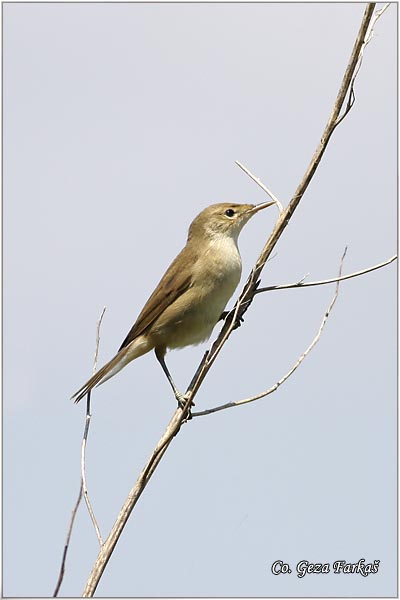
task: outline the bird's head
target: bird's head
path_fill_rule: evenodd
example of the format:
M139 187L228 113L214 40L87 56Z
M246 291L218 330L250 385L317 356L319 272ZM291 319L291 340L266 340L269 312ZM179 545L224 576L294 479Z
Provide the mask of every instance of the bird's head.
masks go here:
M206 238L214 238L224 236L228 236L237 241L239 235L243 227L254 214L263 209L276 203L274 202L266 202L258 205L248 204L220 203L208 206L194 219L189 228L188 240Z

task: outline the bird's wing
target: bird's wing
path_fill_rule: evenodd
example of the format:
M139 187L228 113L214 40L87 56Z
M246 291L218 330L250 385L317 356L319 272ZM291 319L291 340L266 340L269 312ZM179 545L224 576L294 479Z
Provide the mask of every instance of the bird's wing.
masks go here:
M179 266L181 255L184 253L188 254L186 258L191 260L182 261L187 265L193 265L198 257L189 252L186 246L171 264L148 300L122 344L119 351L131 343L135 338L144 333L147 328L161 315L163 311L191 286L192 280L192 269L183 271Z

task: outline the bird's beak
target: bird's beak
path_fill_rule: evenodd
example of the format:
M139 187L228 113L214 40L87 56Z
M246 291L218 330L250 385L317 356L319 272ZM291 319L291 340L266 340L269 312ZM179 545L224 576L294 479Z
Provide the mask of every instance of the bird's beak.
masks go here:
M272 202L267 202L256 205L249 209L246 213L252 215L261 210L268 207L273 205L276 204L275 201L270 201Z

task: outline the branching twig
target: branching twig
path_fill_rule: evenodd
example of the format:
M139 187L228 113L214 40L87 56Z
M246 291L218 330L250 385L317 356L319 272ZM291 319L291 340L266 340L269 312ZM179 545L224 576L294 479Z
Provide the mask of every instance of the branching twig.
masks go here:
M341 259L339 271L339 275L336 280L336 284L335 293L325 313L317 333L307 348L298 359L287 373L282 377L270 388L254 396L240 400L228 403L202 411L199 411L192 413L192 418L196 417L208 415L219 411L253 402L273 393L291 376L318 342L322 334L323 330L338 296L339 290L339 284L342 279L341 274L344 259L346 254L347 249L346 247Z
M292 284L285 284L270 286L259 288L255 291L255 295L264 292L278 290L297 288L301 288L324 285L346 280L352 278L357 277L362 275L384 267L390 264L397 259L397 255L395 255L387 260L383 262L373 266L350 274L335 278L312 282L304 282L306 276L297 282Z
M103 572L133 509L151 477L155 469L161 460L173 438L178 432L182 423L188 417L191 401L188 397L182 410L180 407L176 410L162 437L158 443L153 453L138 478L134 486L130 492L122 508L110 533L100 550L97 558L82 595L84 597L92 597Z
M285 289L308 287L333 283L337 283L335 294L330 305L325 314L318 332L314 339L292 368L273 386L264 392L246 399L238 401L226 403L216 407L202 411L198 411L191 414L192 417L208 415L225 409L255 401L270 394L278 389L298 367L316 344L320 338L326 322L338 296L339 284L342 281L365 274L372 271L379 269L393 262L397 257L396 255L385 261L369 268L343 276L341 276L343 262L347 251L347 247L343 254L340 265L339 276L335 278L313 282L303 283L304 278L296 283L265 287L256 289L254 293L255 295L262 292Z
M366 34L373 15L375 3L367 5L356 41L333 109L321 139L320 143L304 176L287 208L282 212L274 229L259 257L233 310L228 315L220 333L209 352L205 354L188 389L187 400L184 409L177 409L173 417L150 459L137 480L119 514L110 534L101 548L91 573L86 584L83 596L88 598L94 594L105 567L136 503L147 483L170 443L173 437L179 430L182 423L188 416L191 401L220 350L234 328L236 324L252 302L261 272L272 251L297 207L313 176L325 151L330 138L337 124L337 120L348 92L363 48L366 42Z
M100 546L102 546L103 541L98 524L93 511L89 497L87 488L85 464L86 464L86 447L90 424L91 418L90 407L91 393L90 390L87 396L86 415L84 435L83 436L81 448L81 474L83 490L83 496L91 519L93 523ZM100 340L100 333L101 325L106 308L105 306L104 306L96 327L96 342L93 371L93 374L96 373Z
M53 597L57 597L60 588L64 577L66 560L73 527L77 511L83 495L84 495L86 503L96 531L97 536L101 545L102 541L99 529L88 497L87 490L85 472L85 451L90 422L90 392L87 399L87 405L85 425L81 450L81 481L77 499L74 507L72 513L62 557L60 571ZM100 330L101 324L106 308L104 306L96 327L96 342L94 359L93 374L96 370L98 357L100 338Z

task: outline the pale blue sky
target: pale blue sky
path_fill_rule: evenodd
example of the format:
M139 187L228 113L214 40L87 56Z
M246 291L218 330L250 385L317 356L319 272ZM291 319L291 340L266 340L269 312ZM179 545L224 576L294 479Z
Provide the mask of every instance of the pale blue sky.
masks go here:
M113 356L166 267L185 243L188 224L202 208L217 201L261 203L266 196L233 162L241 160L286 204L295 190L321 137L359 27L366 4L3 3L4 317L3 499L3 596L52 596L68 523L79 485L80 442L84 424L84 403L76 406L68 399L91 373L97 320L104 304L107 308L101 335L100 365ZM344 284L321 341L294 376L273 396L248 406L193 420L181 430L138 504L98 587L97 596L391 596L396 595L396 264ZM294 282L308 272L312 280L335 276L344 246L349 246L345 273L384 261L396 252L397 122L396 5L392 4L378 23L356 85L357 102L332 139L318 171L263 275L263 284ZM156 359L149 353L93 393L93 419L86 457L89 489L103 535L107 535L128 492L175 409L175 401ZM276 292L256 298L242 326L229 340L196 398L201 409L247 396L269 387L288 370L314 336L334 290L327 287ZM86 511L82 506L74 529L61 596L80 596L97 554L97 541ZM245 279L272 227L276 215L273 210L260 213L245 227L240 239ZM357 561L382 561L376 575L295 575L296 563L305 559L312 562ZM169 353L167 361L179 388L186 388L207 346ZM278 558L292 565L293 574L273 576L270 567Z

